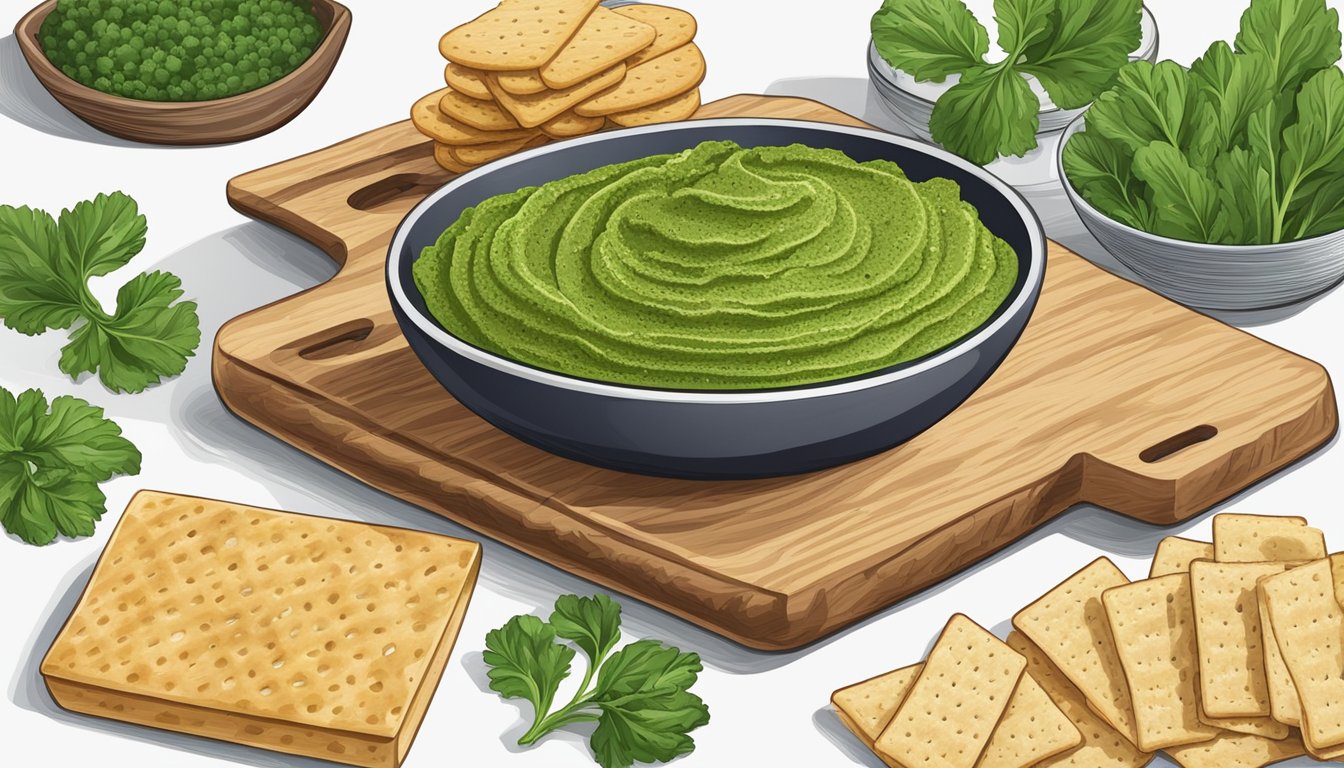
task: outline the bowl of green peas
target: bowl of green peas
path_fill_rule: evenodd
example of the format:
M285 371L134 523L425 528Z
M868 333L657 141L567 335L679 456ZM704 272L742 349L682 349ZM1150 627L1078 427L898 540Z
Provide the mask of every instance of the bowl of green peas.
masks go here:
M20 20L14 31L22 53L40 82L63 105L82 120L107 133L136 141L176 145L221 144L251 139L279 128L300 113L316 96L332 72L347 39L351 21L350 10L332 0L47 0Z

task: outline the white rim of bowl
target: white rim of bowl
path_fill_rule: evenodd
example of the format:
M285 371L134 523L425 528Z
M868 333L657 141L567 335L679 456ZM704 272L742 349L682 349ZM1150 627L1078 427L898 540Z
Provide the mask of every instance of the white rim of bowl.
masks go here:
M1083 209L1108 223L1121 231L1156 245L1186 247L1221 256L1235 256L1253 253L1273 255L1306 247L1331 238L1339 238L1344 230L1339 230L1309 238L1270 244L1235 245L1206 243L1177 239L1154 234L1132 227L1101 212L1090 204L1069 180L1064 168L1063 157L1068 141L1085 127L1086 110L1075 118L1063 130L1056 152L1056 165L1060 180L1066 194L1075 207ZM1113 254L1123 262L1128 263L1125 258L1117 254Z
M419 330L453 352L476 363L538 383L582 393L643 401L706 404L737 404L777 402L817 398L865 390L916 376L973 351L1016 317L1042 282L1045 263L1045 237L1042 225L1020 193L994 175L956 155L923 142L876 130L811 121L759 118L720 118L667 123L603 132L521 152L462 174L444 185L413 208L399 224L390 245L385 276L396 303ZM537 368L490 353L453 336L413 305L398 276L411 225L425 212L458 187L495 170L568 147L605 141L611 138L717 126L732 127L759 126L762 122L801 129L820 130L872 138L933 156L981 179L1002 195L1026 225L1028 237L1027 272L1013 301L996 309L997 317L978 331L913 364L882 374L864 374L837 384L823 383L788 389L714 392L644 388L582 379Z

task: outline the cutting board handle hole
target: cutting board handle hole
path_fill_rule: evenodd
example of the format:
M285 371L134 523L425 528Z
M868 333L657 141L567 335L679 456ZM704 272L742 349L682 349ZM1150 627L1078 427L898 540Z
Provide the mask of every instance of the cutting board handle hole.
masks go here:
M1218 434L1217 428L1210 425L1200 425L1166 439L1146 449L1140 453L1140 459L1146 463L1157 463L1185 449L1211 439Z
M443 184L442 177L410 173L402 173L378 180L350 194L347 201L352 208L368 212L402 199L413 198L417 201Z
M347 322L309 337L299 343L299 357L308 360L325 360L352 353L358 349L359 345L369 337L375 327L370 319L359 319Z

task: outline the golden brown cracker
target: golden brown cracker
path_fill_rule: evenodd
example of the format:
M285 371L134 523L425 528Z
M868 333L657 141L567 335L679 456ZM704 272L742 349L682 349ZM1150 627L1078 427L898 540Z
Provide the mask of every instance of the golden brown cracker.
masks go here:
M472 170L473 166L463 163L454 156L452 152L453 146L435 142L434 156L437 163L446 170L459 174Z
M1264 579L1260 585L1276 640L1299 697L1301 725L1304 743L1314 753L1326 752L1344 743L1344 611L1335 595L1333 567L1335 557L1310 563Z
M539 126L546 135L558 139L569 138L592 133L604 127L605 123L604 118L589 118L577 115L571 109Z
M1027 768L1038 765L1043 761L1079 746L1082 738L1077 728L1029 673L1024 672L977 765L983 768Z
M472 69L450 61L445 67L444 78L449 87L472 98L480 100L488 100L492 98L485 82L483 73L479 70Z
M1260 618L1265 658L1265 671L1267 680L1271 714L1272 719L1290 726L1300 725L1300 712L1298 695L1279 648L1261 590L1257 584L1257 605Z
M475 99L448 88L439 101L439 108L444 115L483 131L510 131L533 126L521 126L511 113L505 110L498 102Z
M1027 659L1027 670L1080 732L1082 739L1080 745L1064 753L1040 762L1038 768L1137 768L1149 764L1153 755L1139 751L1128 738L1116 731L1091 708L1082 694L1038 647L1017 630L1008 634L1006 643Z
M1287 566L1283 563L1214 562L1207 560L1195 560L1190 573L1196 633L1198 640L1198 663L1203 711L1211 718L1246 717L1267 717L1271 712L1265 668L1265 659L1255 584L1260 578L1283 572Z
M607 116L608 120L621 127L633 127L650 124L671 122L690 119L701 106L699 89L697 88L686 93L644 108L630 112L618 113Z
M452 155L458 162L471 167L482 165L503 158L521 150L538 146L549 141L549 137L541 135L493 144L456 147L450 148Z
M627 66L632 67L657 57L691 42L694 38L697 30L697 23L694 16L684 10L657 5L640 3L613 9L615 12L648 24L656 29L656 39L646 48L639 51L627 60Z
M1300 737L1295 734L1279 740L1237 733L1223 735L1204 743L1171 748L1166 751L1170 758L1183 768L1258 768L1305 754L1305 749Z
M113 533L79 602L40 667L58 702L77 711L291 753L381 768L397 766L417 729L453 646L479 566L480 548L476 543L415 531L259 509L212 500L143 491L133 498Z
M549 91L533 95L518 95L509 93L499 86L497 78L491 76L487 81L499 104L520 124L526 127L537 127L560 115L593 96L619 84L625 75L625 64L619 63L604 72L565 90Z
M1318 529L1308 527L1305 518L1234 514L1219 514L1213 518L1213 533L1216 561L1226 562L1308 561L1326 557L1326 548L1323 533Z
M906 767L938 765L948 768L973 768L1002 716L1025 666L1025 659L962 614L956 614L949 620L905 699L876 741L876 751Z
M495 74L501 88L512 94L521 95L529 95L541 93L550 89L541 78L538 70L534 69L517 72L500 72Z
M1130 583L1109 559L1102 556L1014 615L1013 625L1042 650L1083 694L1094 709L1113 727L1137 745L1138 739L1128 687L1110 631L1110 625L1101 598L1104 590Z
M1219 730L1200 722L1198 715L1199 691L1193 671L1197 649L1190 605L1190 581L1187 575L1178 573L1107 589L1102 595L1114 642L1127 682L1133 709L1139 748L1143 751L1206 741L1217 735Z
M446 115L438 108L440 102L450 89L444 89L427 95L414 104L411 110L411 117L414 127L423 134L441 143L460 146L491 143L516 139L534 135L535 131L519 128L503 131L487 131L465 124Z
M843 723L870 748L893 717L924 665L919 663L886 673L838 690L832 694L831 701Z
M471 21L452 29L440 39L439 49L444 58L478 69L497 71L523 70L536 68L548 61L574 36L598 4L599 0L501 0L499 5Z
M578 31L554 57L538 68L541 80L551 89L562 90L583 82L607 70L650 45L657 35L655 28L626 14L620 14L603 7L598 7L591 13Z
M1212 543L1192 540L1173 536L1163 538L1159 543L1151 564L1149 577L1154 578L1175 573L1187 573L1191 562L1196 559L1214 559L1214 548Z
M583 116L603 116L636 110L664 101L697 87L705 76L705 63L701 52L693 42L630 69L625 78L619 85L577 105L574 111Z

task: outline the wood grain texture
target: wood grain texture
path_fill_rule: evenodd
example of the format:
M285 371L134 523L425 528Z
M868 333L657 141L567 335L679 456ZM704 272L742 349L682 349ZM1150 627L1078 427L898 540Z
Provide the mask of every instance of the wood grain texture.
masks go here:
M182 102L137 100L105 93L71 79L48 60L38 35L43 22L56 6L58 0L47 0L25 15L15 27L15 38L34 75L59 103L85 122L109 134L136 141L170 145L208 145L248 140L275 130L292 120L314 99L331 74L346 42L352 19L349 9L333 0L311 0L314 13L325 35L310 57L291 73L268 85L235 96L214 100Z
M354 477L593 581L638 597L752 647L767 649L796 648L863 618L991 554L1077 502L1091 502L1152 523L1171 523L1191 516L1309 453L1335 433L1338 416L1331 382L1324 368L1115 277L1052 242L1041 301L1020 342L994 376L950 417L902 447L857 463L799 477L733 482L703 482L628 475L554 457L499 432L460 405L427 374L401 337L387 299L382 268L392 231L411 207L450 177L433 162L430 144L406 122L386 127L320 151L233 179L227 194L236 209L289 230L315 243L343 265L338 275L322 286L239 317L220 329L214 353L214 379L225 404L242 417ZM812 101L780 97L736 96L703 106L698 117L742 115L862 123Z

